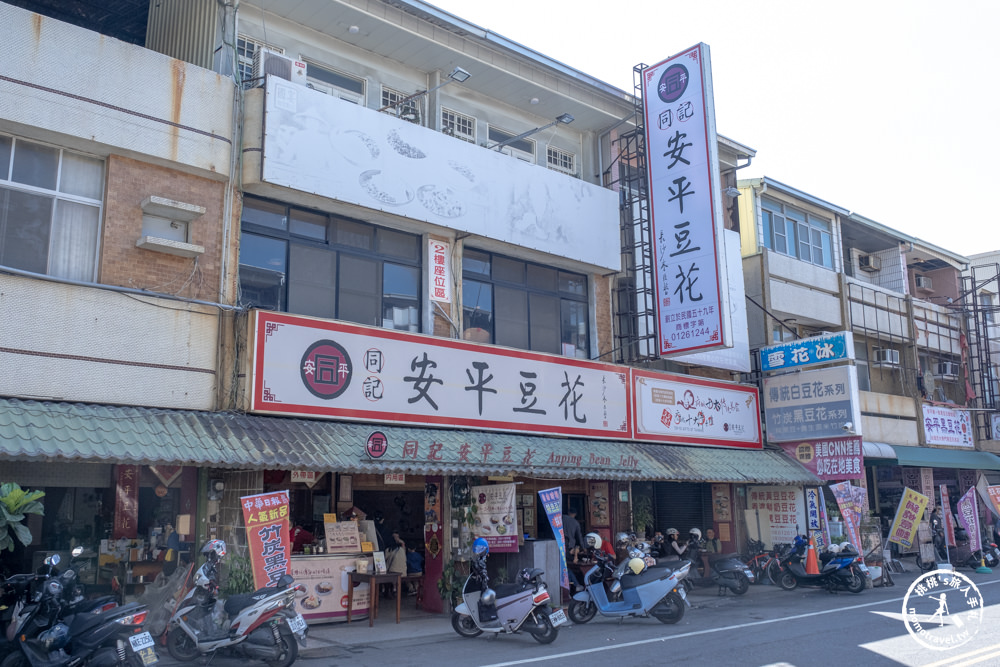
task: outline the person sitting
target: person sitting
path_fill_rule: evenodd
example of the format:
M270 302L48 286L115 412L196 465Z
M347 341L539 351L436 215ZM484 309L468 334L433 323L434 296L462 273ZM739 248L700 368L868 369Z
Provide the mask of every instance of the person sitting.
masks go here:
M667 553L666 560L679 560L682 558L686 558L688 550L688 544L680 542L679 537L679 531L675 528L668 528L666 532L667 545L666 550Z
M708 527L705 532L704 551L709 554L716 554L721 553L721 544L719 539L716 535L714 529Z
M307 530L301 522L296 522L290 533L290 541L292 545L292 553L302 553L305 545L313 543L315 539L313 533Z

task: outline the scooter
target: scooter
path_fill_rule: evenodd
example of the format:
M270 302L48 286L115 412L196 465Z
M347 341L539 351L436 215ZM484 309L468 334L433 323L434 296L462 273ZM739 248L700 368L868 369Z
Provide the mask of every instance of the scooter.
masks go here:
M462 601L454 610L451 618L453 629L461 636L467 638L477 637L484 632L491 633L495 636L525 631L541 644L553 643L558 634L558 626L566 622L566 614L561 610L551 610L548 604L550 597L543 578L544 572L539 568L522 569L514 583L497 585L496 590L490 588L486 565L489 548L485 538L477 538L473 544L473 558L471 562L471 572L464 585L462 593Z
M676 561L672 564L661 564L650 568L643 557L628 558L615 568L611 557L601 552L599 546L590 548L596 563L584 576L585 590L575 593L568 609L569 618L576 624L587 623L599 613L603 616L623 618L652 616L664 624L674 624L681 620L689 603L685 589L681 582L687 576L691 566L688 561ZM605 582L610 577L610 590ZM609 589L614 598L609 598Z
M740 559L738 554L713 554L708 557L708 570L699 576L698 566L702 563L702 552L700 542L693 540L689 543L691 570L684 584L707 586L717 585L719 589L719 595L724 595L727 591L731 591L736 595L744 595L756 578L752 570Z
M808 542L802 537L797 535L793 542L792 548L781 560L782 572L777 582L784 590L793 590L800 585L825 588L831 592L842 589L856 594L861 592L867 587L868 569L863 560L853 546L847 543L843 545L836 545L822 554L818 564L820 568L819 574L807 574L801 560L805 557Z
M170 620L166 639L168 651L178 661L189 662L200 656L227 650L241 657L265 661L271 667L290 667L298 657L299 645L305 646L307 627L305 620L294 608L295 593L305 588L294 584L294 579L289 574L281 575L276 586L262 588L253 593L230 596L223 605L229 624L217 624L214 617L218 587L218 565L227 552L223 540L210 540L201 551L208 558L195 575L194 585L180 602Z

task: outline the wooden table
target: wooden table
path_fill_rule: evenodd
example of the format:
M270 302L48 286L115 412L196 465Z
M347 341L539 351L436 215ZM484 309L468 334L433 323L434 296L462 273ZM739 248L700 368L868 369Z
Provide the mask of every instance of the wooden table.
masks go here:
M348 625L351 621L353 602L353 591L356 583L368 583L370 587L369 624L371 628L378 612L379 586L384 583L394 584L396 593L396 624L400 623L401 595L401 582L399 573L389 573L383 574L351 572L349 577L347 619Z

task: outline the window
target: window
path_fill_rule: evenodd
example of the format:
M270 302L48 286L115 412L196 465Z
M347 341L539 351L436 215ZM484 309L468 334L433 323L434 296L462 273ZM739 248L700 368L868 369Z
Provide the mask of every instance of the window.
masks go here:
M372 226L361 222L248 197L244 201L241 228L240 269L241 304L245 305L414 332L420 331L420 236Z
M795 209L775 200L762 197L762 229L764 246L777 252L799 258L804 261L828 268L833 269L831 222Z
M855 364L857 369L858 387L860 391L871 391L871 382L869 360L869 353L867 345L864 341L855 341L854 345L855 353Z
M547 149L547 166L552 169L569 173L574 175L576 174L575 159L575 154L556 148L549 146Z
M512 142L502 148L501 152L515 157L525 162L535 163L535 144L534 140L528 139L521 139ZM513 139L516 135L492 126L488 130L488 145L492 146Z
M0 265L36 273L89 282L96 281L98 248L104 186L104 162L99 159L23 139L0 135Z
M446 108L442 108L441 113L441 124L442 132L449 135L471 143L476 143L476 119Z
M262 48L281 54L285 53L282 48L270 45L250 38L242 35L237 38L237 54L238 60L237 64L238 76L238 80L243 88L248 88L256 83L252 81L254 77L253 62L255 53Z
M489 342L516 348L585 358L589 356L589 328L588 285L586 276L501 256L467 249L463 257L463 338L478 342Z
M383 86L381 96L381 108L386 108L385 111L394 115L404 120L417 124L422 124L421 106L422 98L410 100L404 102L409 95Z
M987 292L981 292L978 296L985 323L991 324L995 321L993 309L993 295Z
M311 61L306 61L307 67L307 87L339 98L357 104L363 103L365 98L366 83L364 79L352 76L326 67Z

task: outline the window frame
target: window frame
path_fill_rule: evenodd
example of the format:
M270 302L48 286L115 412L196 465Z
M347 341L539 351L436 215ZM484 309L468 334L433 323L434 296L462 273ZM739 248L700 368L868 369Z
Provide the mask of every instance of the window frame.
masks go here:
M827 269L834 270L834 255L833 222L804 210L790 205L780 200L768 197L761 197L761 233L763 246L775 252ZM816 245L817 235L820 244ZM814 260L818 253L819 261ZM823 245L824 238L827 245Z
M244 90L255 85L253 73L253 62L255 53L261 48L283 55L285 51L282 47L274 45L255 39L244 34L238 34L236 51L237 55L237 62L236 64L239 84ZM254 48L248 52L246 46L251 44ZM241 42L244 42L241 53Z
M537 164L536 153L537 155L537 148L535 140L528 138L524 138L515 142L500 149L501 153L514 157L517 159L533 164ZM519 134L514 133L497 126L490 124L487 128L487 146L494 145L515 137Z
M550 145L546 147L546 164L547 168L564 173L575 176L577 172L576 166L577 162L575 153ZM565 164L568 160L568 166Z
M477 118L467 115L450 108L442 106L440 112L441 131L445 134L464 141L475 144L477 133ZM467 133L458 132L459 121L464 121L471 126L471 134ZM454 115L455 119L446 119L446 114L450 114Z
M367 82L365 78L356 76L339 69L331 67L311 59L302 59L306 64L306 84L309 88L329 95L338 97L343 100L361 105L365 104L367 92ZM316 71L329 74L329 78L340 78L356 83L360 90L356 90L342 86L334 82L315 75Z
M424 116L423 107L423 96L403 102L408 97L412 95L382 84L380 96L380 109L384 109L384 113L390 114L404 121L422 125ZM411 111L412 115L408 117L404 112Z

